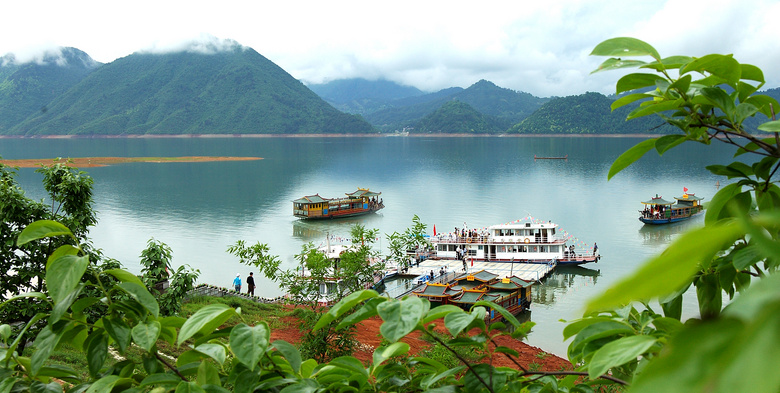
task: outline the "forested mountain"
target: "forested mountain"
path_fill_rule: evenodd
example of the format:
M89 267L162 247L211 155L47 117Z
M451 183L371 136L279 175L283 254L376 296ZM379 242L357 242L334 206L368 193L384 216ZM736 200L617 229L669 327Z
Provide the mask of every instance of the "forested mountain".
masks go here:
M504 130L495 117L481 113L468 104L457 100L452 100L443 104L439 109L420 120L417 124L413 131L414 133L461 134L490 134L500 132Z
M30 116L38 114L46 111L48 103L75 85L101 65L84 52L74 48L62 48L58 51L51 51L36 61L20 64L13 55L7 55L0 58L0 134L6 133L8 129Z
M370 81L362 78L354 79L345 79L332 81L324 84L313 84L307 86L313 91L333 106L342 111L355 114L364 114L374 112L378 110L393 106L393 102L404 98L420 96L425 93L414 87L401 85L391 81L383 80Z
M626 106L612 112L610 106L614 100L599 93L590 92L585 94L552 99L531 115L509 129L508 134L626 134L649 133L669 133L674 132L674 127L665 124L661 118L656 116L643 117L626 122L626 118L635 105Z
M62 134L95 135L148 134L241 134L364 133L373 131L373 127L360 117L342 113L328 104L282 69L252 49L236 44L229 49L209 54L192 51L164 54L133 54L102 66L47 105L48 111L38 113L10 129L6 134L31 135Z
M470 105L474 109L483 114L493 116L495 121L499 128L506 129L529 115L541 107L541 105L549 99L536 97L529 94L499 87L489 81L481 80L468 88L463 90L455 90L450 94L436 93L430 100L421 100L427 96L418 97L417 101L409 104L375 112L365 116L368 121L381 129L390 131L410 127L417 128L417 124L423 117L436 111L445 103L454 99Z

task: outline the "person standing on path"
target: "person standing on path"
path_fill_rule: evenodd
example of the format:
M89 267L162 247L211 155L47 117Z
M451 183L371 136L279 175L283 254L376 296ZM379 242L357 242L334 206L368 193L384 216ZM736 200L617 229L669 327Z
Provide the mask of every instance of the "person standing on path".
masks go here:
M248 290L248 295L250 295L254 296L254 293L255 285L253 277L253 272L250 272L248 277L246 281L247 282Z
M241 285L242 283L240 277L240 273L237 273L236 277L233 282L234 287L236 292L239 292L240 294L241 289Z

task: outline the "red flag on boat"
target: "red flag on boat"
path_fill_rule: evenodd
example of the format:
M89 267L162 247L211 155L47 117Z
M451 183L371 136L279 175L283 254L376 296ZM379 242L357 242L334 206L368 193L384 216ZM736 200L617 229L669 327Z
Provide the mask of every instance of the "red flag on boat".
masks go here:
M433 226L433 235L436 236L436 232L435 223Z
M684 187L684 192L687 192L688 191L687 187Z

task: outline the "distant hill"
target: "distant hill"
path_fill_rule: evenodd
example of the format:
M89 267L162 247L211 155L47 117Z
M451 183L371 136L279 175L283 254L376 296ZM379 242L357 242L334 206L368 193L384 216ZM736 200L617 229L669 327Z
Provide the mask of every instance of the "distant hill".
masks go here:
M282 69L252 49L235 44L231 49L212 54L190 51L165 54L148 54L136 53L102 66L47 105L48 110L28 118L5 133L25 135L68 134L87 135L164 134L269 134L365 133L374 131L373 127L360 117L342 113L328 104Z
M415 133L436 133L445 134L449 133L470 134L490 134L500 132L504 130L496 119L492 116L482 114L467 103L456 100L452 100L443 104L439 109L420 120L414 130Z
M60 50L50 52L35 61L20 64L13 55L7 55L0 58L0 134L6 133L12 127L18 124L26 118L47 111L47 104L60 95L75 85L101 65L84 52L74 48L61 48Z
M418 97L404 105L400 102L395 103L399 106L365 115L366 119L374 125L384 130L389 131L411 127L418 128L417 124L421 119L437 110L446 103L454 99L467 104L482 114L493 116L495 122L499 128L506 129L528 116L542 106L549 99L536 97L530 94L499 87L488 81L482 80L463 90L449 90Z
M670 133L675 132L673 127L664 123L660 117L654 116L649 116L626 121L626 117L635 106L626 106L612 112L610 106L614 100L599 93L590 92L582 95L555 98L546 103L537 111L509 129L508 134L624 134L647 133Z
M425 93L414 87L401 85L391 81L383 80L370 81L362 78L354 79L345 79L332 81L324 84L313 84L307 86L314 92L333 106L342 111L355 114L364 114L394 106L393 102L404 98L420 96Z

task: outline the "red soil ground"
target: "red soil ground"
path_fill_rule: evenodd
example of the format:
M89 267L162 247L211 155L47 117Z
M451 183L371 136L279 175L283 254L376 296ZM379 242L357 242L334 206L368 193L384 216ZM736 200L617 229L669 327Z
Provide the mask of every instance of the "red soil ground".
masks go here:
M517 362L527 369L534 367L529 364L535 363L541 366L537 371L559 371L563 369L572 370L571 364L566 360L510 337L503 336L495 340L499 345L514 349L519 353ZM377 316L364 321L358 325L357 338L360 348L352 355L365 363L371 362L374 350L380 345L381 337L379 330L382 320ZM299 328L298 321L293 317L286 317L282 319L285 323L285 328L272 328L271 340L281 339L291 343L297 343L303 335ZM420 332L414 332L401 340L410 345L410 353L415 354L426 348L431 344L420 338ZM493 360L493 365L499 367L508 367L516 369L521 369L515 363L502 354L496 354ZM442 321L438 321L440 326Z

